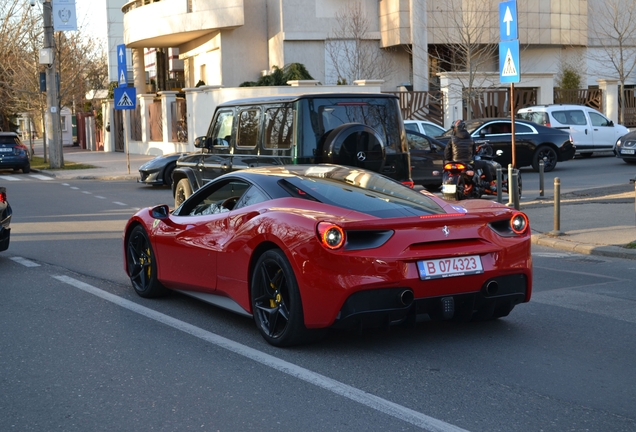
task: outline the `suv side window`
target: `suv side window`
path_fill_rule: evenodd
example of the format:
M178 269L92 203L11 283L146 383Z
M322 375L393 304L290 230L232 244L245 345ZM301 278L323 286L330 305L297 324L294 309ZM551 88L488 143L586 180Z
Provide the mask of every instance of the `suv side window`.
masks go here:
M232 128L234 116L233 111L229 110L230 111L219 111L214 123L211 127L211 131L209 135L212 140L214 147L222 149L225 148L229 150L231 140Z
M568 110L566 111L556 111L552 112L552 115L559 123L567 125L587 125L585 114L582 110Z
M239 121L237 131L237 135L236 146L246 148L256 148L258 142L261 113L259 109L247 109L249 110L244 110L239 113Z
M589 114L591 121L592 125L595 126L605 127L609 126L609 120L608 120L604 117L598 114L593 112L589 112Z
M278 149L289 149L292 143L293 129L293 118L294 112L291 105L266 109L264 148L273 150Z

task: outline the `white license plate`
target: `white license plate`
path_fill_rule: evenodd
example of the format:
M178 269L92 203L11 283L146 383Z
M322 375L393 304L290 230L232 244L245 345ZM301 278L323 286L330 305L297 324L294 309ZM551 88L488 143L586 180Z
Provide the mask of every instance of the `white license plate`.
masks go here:
M442 193L452 194L456 193L456 185L454 184L443 184L442 187Z
M417 263L420 276L422 280L460 276L483 273L483 270L480 256L469 256L446 258L431 260L418 261Z
M621 154L631 154L631 155L635 154L635 150L633 149L622 149L621 152Z
M0 152L13 152L13 148L0 148Z

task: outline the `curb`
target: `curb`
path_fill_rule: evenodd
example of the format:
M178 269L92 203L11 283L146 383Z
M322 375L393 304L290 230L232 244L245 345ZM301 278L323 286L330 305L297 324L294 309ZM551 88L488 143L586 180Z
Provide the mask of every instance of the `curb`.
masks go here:
M531 238L531 242L535 244L561 250L573 252L581 254L594 255L618 258L636 260L636 249L630 249L618 246L598 245L587 244L560 239L540 233L532 233Z
M72 174L64 175L60 176L55 173L48 170L32 169L30 171L37 173L49 176L53 178L59 179L76 180L132 180L136 181L139 179L139 175L134 174L116 175L77 175L73 176Z

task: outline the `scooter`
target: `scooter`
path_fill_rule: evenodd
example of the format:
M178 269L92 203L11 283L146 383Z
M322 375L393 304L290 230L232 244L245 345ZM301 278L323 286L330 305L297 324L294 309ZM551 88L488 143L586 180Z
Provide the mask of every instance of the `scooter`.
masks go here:
M497 189L493 190L486 180L484 175L481 169L476 169L470 164L463 162L452 161L446 163L443 168L442 181L442 194L444 199L449 200L479 199L484 195L497 195ZM499 164L494 161L493 149L490 143L486 142L480 142L477 148L475 159L487 162L493 179L496 179L496 172ZM496 186L501 189L503 193L508 193L508 174L505 170L502 174L501 184ZM518 176L518 188L519 196L521 196L522 186L521 175L519 171ZM498 156L504 155L502 150L498 150L496 154Z

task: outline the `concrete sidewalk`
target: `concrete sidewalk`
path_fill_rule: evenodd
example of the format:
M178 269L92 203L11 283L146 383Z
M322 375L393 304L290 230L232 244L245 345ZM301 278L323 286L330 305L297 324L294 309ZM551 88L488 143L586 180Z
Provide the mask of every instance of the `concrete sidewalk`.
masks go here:
M127 154L123 152L109 152L85 150L77 146L63 146L64 162L73 162L95 166L96 168L76 170L42 170L41 172L59 179L92 179L115 180L135 180L139 178L139 168L146 162L157 156L155 155L149 155ZM41 140L36 140L34 143L35 156L43 157L43 149Z
M622 184L609 187L572 192L561 196L560 215L560 230L563 235L555 235L555 214L553 196L547 196L541 200L531 197L521 197L520 208L529 216L533 243L553 248L577 253L618 257L636 260L636 249L625 248L628 243L636 242L636 214L634 185ZM105 152L85 150L78 147L64 146L64 160L92 165L97 168L82 170L48 170L43 172L56 178L67 179L137 180L139 167L147 161L153 159L155 155L129 155L119 152ZM35 154L42 156L41 139L40 144L35 146Z

